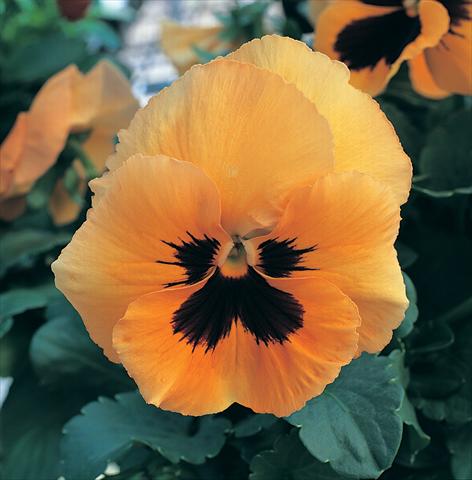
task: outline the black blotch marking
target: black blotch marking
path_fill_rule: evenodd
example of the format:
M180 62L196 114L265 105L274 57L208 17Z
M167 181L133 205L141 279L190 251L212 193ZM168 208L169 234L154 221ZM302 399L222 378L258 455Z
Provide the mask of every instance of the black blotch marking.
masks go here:
M307 248L299 249L295 248L296 238L279 241L276 237L275 239L266 240L258 246L260 263L257 266L266 274L272 277L289 277L293 271L318 270L317 268L311 268L306 266L300 265L305 254L316 250L316 246L311 246Z
M187 235L190 237L190 241L181 240L181 245L175 243L166 241L161 241L175 250L174 256L177 260L171 262L167 261L157 260L156 263L179 266L185 269L185 274L186 278L184 280L166 283L164 287L171 287L181 285L190 285L196 283L204 278L213 265L214 258L217 253L221 243L216 238L210 238L206 234L202 240L197 238L187 231Z
M246 331L250 332L255 338L257 343L263 343L267 346L271 343L282 343L288 340L289 335L302 327L304 310L302 306L293 295L271 286L254 268L248 266L248 271L244 276L235 278L223 276L218 268L201 289L190 295L174 314L172 322L174 333L182 335L182 339L195 348L199 345L206 345L206 351L214 349L220 340L228 336L234 322L240 321Z
M406 46L417 38L420 33L421 27L419 17L409 17L404 10L402 9L385 15L368 17L356 20L347 25L339 34L333 48L340 54L340 60L346 63L351 70L359 70L368 67L372 69L377 65L380 60L384 59L388 65L393 64L399 57Z

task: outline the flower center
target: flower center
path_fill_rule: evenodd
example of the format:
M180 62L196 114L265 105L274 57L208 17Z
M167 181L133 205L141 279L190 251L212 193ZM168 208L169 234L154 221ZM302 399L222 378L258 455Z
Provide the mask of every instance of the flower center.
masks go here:
M174 260L157 260L157 263L179 266L183 269L184 279L164 284L167 288L184 285L191 285L205 279L200 288L192 293L173 314L172 324L174 333L179 335L195 348L199 345L203 345L206 351L214 349L220 340L228 336L234 323L240 322L244 329L253 335L257 344L283 343L303 325L304 309L294 296L273 286L265 275L275 278L289 277L295 271L313 271L318 269L303 264L304 255L315 250L316 246L297 248L296 239L270 239L263 242L255 249L253 241L234 236L233 242L222 246L218 240L205 235L199 238L187 231L188 238L178 242L162 241L174 250Z
M237 236L233 241L233 245L227 255L222 255L219 265L220 272L224 277L233 278L239 278L247 274L249 266L254 262L249 261L247 249L251 250L249 243L242 240Z

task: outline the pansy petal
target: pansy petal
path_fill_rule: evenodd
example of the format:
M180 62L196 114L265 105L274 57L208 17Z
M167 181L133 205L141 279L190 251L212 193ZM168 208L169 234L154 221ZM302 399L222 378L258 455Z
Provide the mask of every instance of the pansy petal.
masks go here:
M399 2L396 7L381 7L368 4L361 1L352 1L336 0L320 15L315 42L316 48L334 58L344 61L351 70L351 84L373 95L381 93L388 81L397 71L402 61L412 58L420 53L423 49L436 45L449 27L449 17L443 5L438 2L429 0L421 0L418 5L418 12L410 12Z
M341 367L350 361L356 350L359 318L355 305L333 285L319 279L269 280L273 285L295 296L305 309L303 326L282 343L257 343L254 337L244 329L239 321L233 324L229 334L219 342L213 350L206 350L204 346L194 348L173 332L172 322L173 314L187 298L203 285L157 292L141 297L131 304L125 315L113 329L114 347L127 370L137 383L145 400L165 409L191 415L200 415L222 411L235 401L258 412L270 412L280 416L287 415L302 407L306 401L322 392L326 385L335 379Z
M417 92L424 96L435 99L440 99L449 95L450 93L442 89L437 85L426 62L424 51L421 54L416 56L408 62L409 66L409 73L412 85Z
M110 143L119 129L128 125L131 119L140 106L132 94L129 82L123 74L109 61L103 60L87 73L78 77L73 86L73 131L81 131L97 127L108 132Z
M27 132L27 117L25 113L20 113L17 117L14 125L3 142L0 146L0 198L4 199L16 194L14 183L14 174L18 164L21 160Z
M21 156L15 169L14 180L16 190L26 193L34 182L55 163L59 154L63 148L67 139L71 122L72 101L71 86L79 74L76 66L70 66L52 77L45 83L35 98L29 111L25 113L26 131Z
M464 95L472 95L472 2L464 6L467 10L468 19L461 20L455 25L451 25L451 31L443 37L438 45L425 51L426 62L431 71L432 75L439 87L449 92Z
M166 20L161 23L161 43L162 49L170 59L180 74L182 74L192 66L196 64L202 63L196 52L196 47L211 54L221 54L230 49L231 44L220 39L220 35L223 29L221 25L205 27L199 26L183 25L174 21Z
M377 352L383 348L391 338L392 332L401 322L408 304L401 272L393 245L398 233L400 214L398 207L387 187L365 175L354 172L339 174L331 174L317 181L311 188L307 187L295 193L278 225L270 235L254 240L259 253L256 267L268 274L280 271L270 256L266 253L264 258L263 243L270 239L279 242L289 239L295 239L292 245L292 257L301 249L305 249L302 256L296 257L299 261L298 269L292 269L291 276L302 277L311 276L328 280L349 296L358 307L362 322L359 331L359 351Z
M57 286L79 312L93 340L101 346L109 358L117 360L111 344L112 328L133 300L146 293L159 290L167 283L185 281L186 277L185 270L176 262L175 251L167 242L176 243L188 239L188 232L200 239L206 236L224 243L230 240L219 225L220 207L218 193L212 182L195 166L163 156L149 158L137 154L110 176L111 182L107 192L88 214L87 220L75 234L71 242L62 252L59 258L53 265Z
M315 107L301 92L274 73L250 65L223 59L219 59L205 65L194 67L170 87L162 91L152 99L146 107L137 113L127 130L120 132L117 153L109 159L107 165L112 170L133 154L140 153L151 155L160 153L191 162L200 167L216 184L220 192L222 204L222 226L232 235L243 235L252 229L274 223L290 190L297 186L307 184L332 169L333 161L331 134L326 120L318 114Z
M323 54L313 52L304 44L293 39L274 36L266 36L259 40L252 40L228 57L239 61L251 63L279 74L287 81L297 86L316 106L319 112L327 119L333 135L335 158L335 171L356 170L368 174L390 186L399 203L405 203L411 184L411 162L404 152L392 126L380 109L378 104L367 95L348 84L349 80L349 73L346 67L339 62L331 60Z

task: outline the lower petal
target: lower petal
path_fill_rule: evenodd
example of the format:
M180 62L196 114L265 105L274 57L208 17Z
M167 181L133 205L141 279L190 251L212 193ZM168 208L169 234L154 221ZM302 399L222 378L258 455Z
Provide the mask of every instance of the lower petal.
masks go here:
M409 72L411 81L414 89L420 94L427 97L435 99L442 99L450 94L446 91L441 89L436 83L426 62L424 52L409 61Z
M238 321L233 323L229 334L219 342L212 351L200 345L194 347L182 340L180 334L174 334L172 324L173 313L203 285L157 292L142 297L131 304L125 315L114 328L113 345L129 374L135 379L143 396L148 402L169 410L191 415L201 415L220 411L237 402L258 412L268 412L280 416L287 415L302 407L306 401L322 392L326 385L334 380L342 367L352 359L357 347L357 328L360 322L356 306L334 286L322 280L302 279L296 280L270 280L271 285L295 296L305 310L303 326L282 343L259 344L253 335Z

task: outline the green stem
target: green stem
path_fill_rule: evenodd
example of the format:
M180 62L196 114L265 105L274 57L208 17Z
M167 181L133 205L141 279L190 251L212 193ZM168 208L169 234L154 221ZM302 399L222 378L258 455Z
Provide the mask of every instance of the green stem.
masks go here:
M85 170L86 174L88 180L98 177L98 173L93 163L83 149L81 143L74 139L69 138L67 145L78 159L79 159L83 166Z

